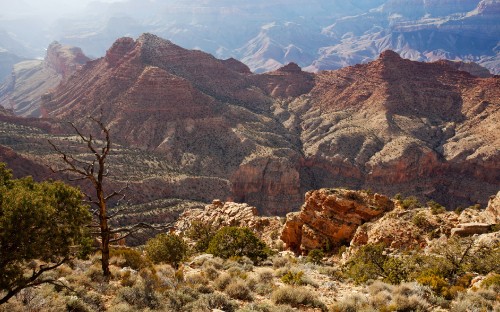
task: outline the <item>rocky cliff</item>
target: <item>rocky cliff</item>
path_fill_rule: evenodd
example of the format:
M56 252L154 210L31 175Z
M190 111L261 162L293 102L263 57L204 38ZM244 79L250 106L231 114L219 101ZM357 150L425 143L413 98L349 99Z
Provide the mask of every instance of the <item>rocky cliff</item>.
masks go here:
M286 110L288 115L283 114L283 123L292 131L297 131L300 136L305 159L304 167L311 171L318 186L346 186L357 189L371 189L388 194L400 192L410 195L406 190L429 196L448 206L476 202L487 203L477 194L496 194L500 177L498 124L500 101L500 82L498 78L479 79L465 72L456 70L445 63L421 63L403 59L396 53L386 50L375 62L318 74L314 88L308 94L282 105L281 109Z
M286 221L281 230L281 239L284 243L285 248L297 254L305 254L314 249L320 249L334 252L341 246L350 246L347 256L366 244L378 244L382 243L391 250L411 250L425 248L436 243L436 239L443 241L452 236L469 236L486 234L481 238L493 243L498 242L499 232L495 225L499 223L500 210L499 195L492 196L486 209L475 206L465 209L461 212L452 212L441 209L433 204L410 206L404 204L409 199L391 199L385 196L365 191L356 191L344 189L320 189L306 193L305 202L299 211L287 214Z
M298 166L300 154L282 125L270 116L271 92L277 97L297 96L310 90L313 84L303 85L304 80L313 81L310 75L299 70L295 72L284 71L279 74L271 74L257 78L236 61L222 61L200 51L190 51L150 34L145 34L138 39L124 38L117 40L107 53L105 57L89 63L76 76L72 77L47 97L44 105L45 115L76 121L79 126L85 127L85 121L79 117L102 112L104 121L111 126L114 138L119 144L129 145L159 154L173 166L192 176L209 176L223 179L231 185L231 190L224 189L223 198L246 202L257 206L268 214L283 214L290 208L282 204L286 202L297 208L301 200ZM262 90L256 85L266 85L268 89ZM205 196L213 192L207 188Z
M41 115L40 108L41 99L44 94L57 86L62 81L67 78L90 59L83 54L80 48L62 45L56 42L52 42L49 46L44 60L32 60L20 62L14 65L14 68L11 74L0 86L0 105L13 110L16 115L31 117L38 117Z
M305 202L299 212L289 213L281 236L286 248L297 253L306 253L313 249L322 249L333 250L350 242L359 226L380 216L394 208L394 202L386 196L367 192L359 192L341 189L322 189L306 193Z
M500 178L500 141L498 128L500 88L498 77L479 78L443 62L427 63L409 61L390 51L383 52L377 61L333 71L314 74L303 72L295 63L266 74L253 74L237 60L220 60L200 51L187 50L154 35L144 34L136 40L125 38L117 40L104 57L90 62L43 98L44 115L62 120L72 120L84 131L92 130L85 115L100 116L109 127L118 149L132 148L147 155L147 161L136 158L131 162L121 162L117 172L123 180L132 179L137 192L152 200L168 196L206 201L214 198L247 203L258 208L262 214L283 214L298 209L307 190L325 187L345 187L363 189L389 194L418 195L424 202L432 198L450 208L478 203L485 205L489 196L497 192Z

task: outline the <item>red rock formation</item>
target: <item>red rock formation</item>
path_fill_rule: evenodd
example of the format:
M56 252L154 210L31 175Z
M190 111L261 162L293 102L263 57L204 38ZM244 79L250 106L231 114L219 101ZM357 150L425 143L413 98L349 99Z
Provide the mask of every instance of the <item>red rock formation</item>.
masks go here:
M49 46L44 60L31 60L22 62L15 65L11 77L5 81L0 86L0 105L13 110L15 114L27 117L39 117L41 114L40 104L44 94L54 88L62 81L66 79L72 74L82 67L90 59L83 54L80 48L62 45L56 42L52 42Z
M46 98L44 106L48 115L74 121L85 129L86 123L80 117L102 111L104 121L111 125L113 138L119 143L159 153L174 166L194 176L209 176L224 179L234 187L224 199L234 198L260 207L267 214L283 214L291 209L286 203L291 203L291 207L298 207L300 203L300 185L297 162L299 156L292 144L282 137L287 134L282 128L278 133L270 134L281 127L277 121L271 119L261 112L269 111L270 98L253 84L256 78L235 61L220 61L203 52L186 50L156 36L145 34L136 40L125 38L119 39L108 51L104 58L88 63L79 73L79 77L73 77ZM198 195L206 199L212 190L207 189L205 194ZM164 185L164 189L169 189L170 185Z
M45 59L46 65L53 69L58 73L62 75L63 80L67 78L77 70L81 68L86 62L91 60L83 53L81 49L77 47L67 46L61 44L57 42L54 42L49 45Z
M287 215L287 220L281 235L281 239L285 242L287 248L297 253L306 253L313 249L333 248L349 242L359 226L380 216L384 213L394 208L394 203L387 197L382 195L339 189L322 189L306 193L306 199L304 204L301 208L300 212L291 213Z
M375 62L317 74L315 86L307 96L298 98L286 106L293 114L285 122L291 131L299 131L305 158L304 164L313 172L317 185L372 189L383 193L394 194L400 192L395 189L412 191L403 193L429 197L452 207L459 204L479 202L484 203L488 195L497 191L500 174L500 142L495 130L499 114L500 80L496 78L480 79L452 68L443 62L421 63L403 59L391 51L385 51Z
M457 70L442 62L422 63L402 59L394 52L386 51L374 62L315 75L301 71L297 65L290 64L274 72L261 75L250 74L242 64L232 60L222 61L200 51L189 51L150 34L146 34L137 39L122 38L113 45L104 58L87 63L78 73L44 98L45 115L74 121L85 130L86 122L81 116L102 114L105 122L111 126L116 143L156 153L177 171L189 177L190 185L200 178L217 179L223 187L224 200L243 201L255 206L264 214L283 214L298 208L305 190L323 187L348 187L356 189L369 189L390 194L418 195L423 200L433 199L452 208L456 204L484 203L489 195L497 191L500 174L500 144L497 128L499 115L500 82L498 78L481 79ZM167 177L159 177L161 194L169 194L172 187ZM196 197L211 198L212 187Z
M291 63L275 71L261 75L256 82L266 93L276 98L280 98L297 97L310 91L314 85L314 76L310 73L304 72L296 63Z
M20 155L10 148L0 145L0 162L3 162L7 164L8 168L12 170L15 178L19 178L28 176L32 176L35 180L40 181L45 180L49 178L54 178L58 177L51 172L49 168L40 164L33 160Z

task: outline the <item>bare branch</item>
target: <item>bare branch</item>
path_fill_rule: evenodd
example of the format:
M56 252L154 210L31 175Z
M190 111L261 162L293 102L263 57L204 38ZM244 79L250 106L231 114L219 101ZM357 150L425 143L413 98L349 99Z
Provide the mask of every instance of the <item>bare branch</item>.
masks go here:
M106 201L113 198L117 196L122 196L122 199L126 196L122 193L129 188L129 182L127 182L125 186L118 191L114 191L114 192L106 196L105 199Z

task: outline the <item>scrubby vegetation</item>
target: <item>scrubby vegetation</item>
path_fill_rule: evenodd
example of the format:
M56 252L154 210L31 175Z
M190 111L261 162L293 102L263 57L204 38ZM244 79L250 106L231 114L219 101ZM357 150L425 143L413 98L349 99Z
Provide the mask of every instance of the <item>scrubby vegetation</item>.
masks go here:
M500 243L495 232L488 241L476 236L469 237L447 236L443 229L439 238L428 237L427 245L410 248L396 248L384 243L365 243L355 246L345 247L334 253L318 249L310 250L307 256L298 256L286 251L272 250L249 228L225 227L217 230L211 225L197 224L187 233L164 233L156 236L140 247L112 246L110 253L110 278L104 276L99 264L100 253L89 253L85 230L90 219L85 206L81 205L81 193L58 182L35 183L31 179L13 180L9 171L0 165L0 244L1 252L0 298L9 295L12 285L24 286L0 305L0 312L41 311L209 311L215 309L226 311L428 311L500 311ZM411 226L417 226L422 235L436 230L445 211L431 203L429 208L404 208L402 217ZM47 283L15 284L28 279L34 272L49 267L36 278ZM33 238L26 232L15 231L16 220L22 220L21 226L29 226L38 236ZM15 243L20 253L7 253ZM20 200L16 200L15 192L25 194Z
M262 242L249 228L228 227L224 227L217 232L210 241L207 252L216 256L226 259L232 257L240 257L245 256L249 258L253 261L258 261L266 259L268 255L268 249L264 242Z
M367 245L357 251L346 265L342 266L335 257L326 264L314 264L306 258L296 257L289 254L275 255L268 261L258 265L246 257L224 259L203 253L184 257L176 266L160 262L156 263L149 260L149 254L138 249L124 248L112 249L110 265L112 276L110 281L106 282L98 265L98 254L87 260L75 259L55 269L50 275L52 279L64 281L66 287L50 284L35 288L25 289L7 303L0 306L0 311L106 311L211 311L216 308L225 311L427 311L437 308L455 311L492 311L499 308L498 295L500 288L497 259L484 264L480 274L485 274L488 267L493 268L482 281L471 287L471 282L479 273L468 273L468 268L480 257L472 253L457 267L454 259L463 258L465 250L453 245L448 246L449 256L443 257L422 255L418 252L395 256L387 254L384 245ZM485 260L485 255L498 252L498 247L480 255ZM464 239L457 239L456 243L464 244ZM163 239L169 235L160 235ZM177 240L172 234L171 239Z
M175 267L177 267L181 260L186 256L187 252L187 246L182 238L175 234L159 234L154 238L150 239L146 244L145 249L146 254L149 259L155 263L166 263L171 264Z

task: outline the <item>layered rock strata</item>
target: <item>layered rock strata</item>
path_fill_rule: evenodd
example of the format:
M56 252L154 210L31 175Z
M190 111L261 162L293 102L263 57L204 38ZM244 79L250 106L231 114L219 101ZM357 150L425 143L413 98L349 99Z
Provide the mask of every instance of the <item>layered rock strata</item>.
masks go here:
M66 79L72 74L83 66L90 59L84 55L80 48L62 45L56 41L49 45L49 46L44 60L31 60L25 61L15 64L10 77L0 85L0 105L12 110L17 115L28 117L40 117L41 113L40 109L40 105L43 95L58 86L60 82Z
M147 170L152 176L136 183L137 189L153 200L176 194L184 199L209 200L216 196L226 201L244 202L256 207L264 215L283 214L298 209L307 190L325 187L345 187L355 189L369 189L386 194L416 195L424 202L432 199L451 209L478 203L485 205L489 196L497 192L500 179L500 143L498 123L500 111L500 82L498 77L479 78L454 68L445 62L423 63L409 61L390 51L383 52L377 61L333 71L316 74L305 73L294 63L273 72L260 75L252 74L245 65L235 60L220 60L200 51L190 51L150 34L145 34L136 39L120 38L108 51L105 57L88 63L42 99L45 116L62 120L71 120L87 133L93 130L91 121L81 116L100 116L109 127L115 144L154 154L157 159ZM136 175L121 166L122 179L135 179Z

